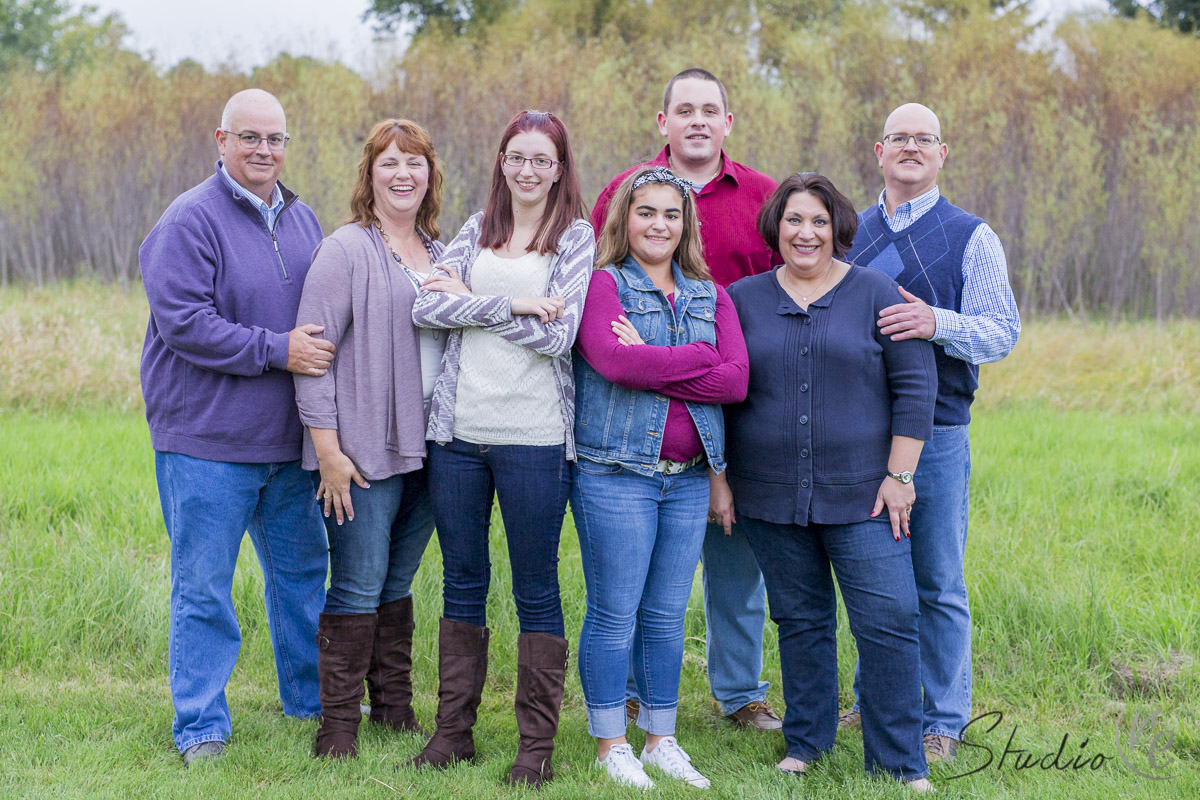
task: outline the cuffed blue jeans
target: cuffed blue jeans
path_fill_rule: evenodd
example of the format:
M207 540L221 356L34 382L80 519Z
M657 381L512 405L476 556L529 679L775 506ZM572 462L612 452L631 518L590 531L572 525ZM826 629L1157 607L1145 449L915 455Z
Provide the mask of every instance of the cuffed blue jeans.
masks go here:
M328 548L310 477L297 461L273 463L235 463L208 461L180 454L155 451L156 476L164 519L171 546L171 599L169 629L169 675L174 709L173 738L180 752L205 741L226 741L231 733L231 718L224 691L240 650L241 635L231 596L235 564L243 536L248 532L263 570L267 616L284 714L309 718L320 715L315 637L318 615L324 606Z
M743 516L741 520L765 577L771 616L778 627L783 690L786 706L783 729L788 755L809 763L833 748L838 712L836 633L836 598L830 566L836 575L858 650L861 669L862 721L865 766L869 772L882 771L900 780L914 780L928 775L922 741L921 718L920 655L917 631L917 598L907 537L895 542L887 519L840 525L780 525Z
M427 462L434 516L443 559L443 614L446 618L479 626L486 626L486 605L491 573L488 543L493 497L499 502L510 558L513 592L521 633L547 633L561 637L564 633L558 578L558 547L572 480L564 446L479 445L454 439L448 444L432 444Z
M754 701L764 701L770 684L761 678L763 666L763 634L766 617L766 594L765 585L751 546L739 524L733 524L730 537L725 536L723 525L708 523L701 555L706 634L706 660L710 692L719 705L723 715L730 715ZM632 670L625 690L628 698L637 698Z
M652 735L674 734L684 643L684 618L705 531L709 492L707 467L703 464L679 474L644 476L615 465L600 464L581 459L575 467L571 500L587 589L587 606L577 655L591 736L608 740L626 735L625 684L630 669L641 704L637 725Z
M324 609L325 613L346 614L374 613L379 606L410 595L412 583L434 528L425 469L415 471L370 481L366 490L351 481L350 492L355 515L353 521L346 517L340 526L332 513L324 520L329 543L330 582ZM314 471L311 478L314 486L320 485L320 473Z
M962 731L971 718L972 692L971 634L970 610L963 569L968 526L969 504L970 447L968 425L935 427L933 437L924 444L914 482L917 495L910 521L913 569L919 598L920 620L921 675L923 690L923 732L937 734L961 740Z

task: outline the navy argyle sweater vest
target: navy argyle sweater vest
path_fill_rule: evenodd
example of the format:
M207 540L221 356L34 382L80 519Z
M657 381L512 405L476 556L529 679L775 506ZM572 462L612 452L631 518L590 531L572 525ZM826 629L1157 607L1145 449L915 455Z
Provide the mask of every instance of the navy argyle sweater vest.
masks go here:
M860 213L853 247L847 258L850 262L882 271L906 289L932 306L960 312L963 280L962 265L964 252L975 229L983 220L962 210L941 197L934 206L914 223L899 232L893 232L887 223L878 203ZM970 422L970 408L978 382L978 366L947 355L942 346L934 346L938 376L938 393L935 412L935 425L962 425Z

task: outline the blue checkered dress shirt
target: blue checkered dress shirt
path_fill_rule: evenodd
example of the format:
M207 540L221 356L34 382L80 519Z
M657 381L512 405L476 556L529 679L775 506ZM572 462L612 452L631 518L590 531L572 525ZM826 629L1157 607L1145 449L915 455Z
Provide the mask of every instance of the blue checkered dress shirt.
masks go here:
M1008 280L1005 254L999 238L986 222L976 228L965 249L962 263L963 283L961 298L961 312L931 306L937 326L932 341L943 347L947 355L976 365L1000 360L1011 352L1019 336L1021 324L1014 297ZM895 232L907 228L933 208L940 198L939 190L936 186L924 194L900 204L893 215L888 214L885 202L886 189L880 193L878 202L888 226Z

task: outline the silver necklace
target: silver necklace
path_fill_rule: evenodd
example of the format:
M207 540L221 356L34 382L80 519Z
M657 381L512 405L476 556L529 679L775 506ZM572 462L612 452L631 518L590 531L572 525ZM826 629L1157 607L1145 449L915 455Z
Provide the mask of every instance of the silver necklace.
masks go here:
M393 259L401 268L414 285L415 289L419 292L421 284L421 274L405 264L400 256L391 246L389 236L384 230L380 219L376 216L374 224ZM422 242L429 257L431 268L434 262L434 255L430 241L422 237ZM430 329L432 333L432 338L436 341L441 339L443 331L436 329Z
M393 248L390 243L390 239L388 235L384 230L380 219L377 216L374 221L374 225L380 234L388 250L396 263L407 269L410 269L404 262L399 254ZM429 242L423 240L422 242L430 259L431 266L433 262L433 253Z
M822 278L820 283L811 291L812 296L818 296L818 290L822 288L829 277L832 273L834 265L831 261L830 265L827 269L825 274ZM809 301L809 295L800 294L801 302L807 304ZM785 272L784 273L788 278L789 282L794 281L786 271L787 267L784 267Z

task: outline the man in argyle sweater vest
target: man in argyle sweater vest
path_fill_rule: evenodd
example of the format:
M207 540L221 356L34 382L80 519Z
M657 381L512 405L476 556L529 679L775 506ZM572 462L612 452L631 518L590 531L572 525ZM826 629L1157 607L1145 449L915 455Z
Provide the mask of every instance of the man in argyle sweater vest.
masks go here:
M924 705L924 736L928 763L953 757L971 714L971 643L970 614L963 568L968 523L969 435L970 408L978 382L978 365L1004 358L1014 347L1020 331L1020 320L1008 279L1003 246L986 222L941 198L936 181L948 153L936 115L923 105L911 103L896 108L885 122L883 135L874 147L886 186L877 204L861 212L850 262L882 270L899 283L903 301L882 310L877 325L894 340L917 337L931 340L936 346L938 392L933 439L926 442L914 480L918 494L911 516L913 565L920 603L920 650ZM856 722L857 709L843 716L842 725Z

